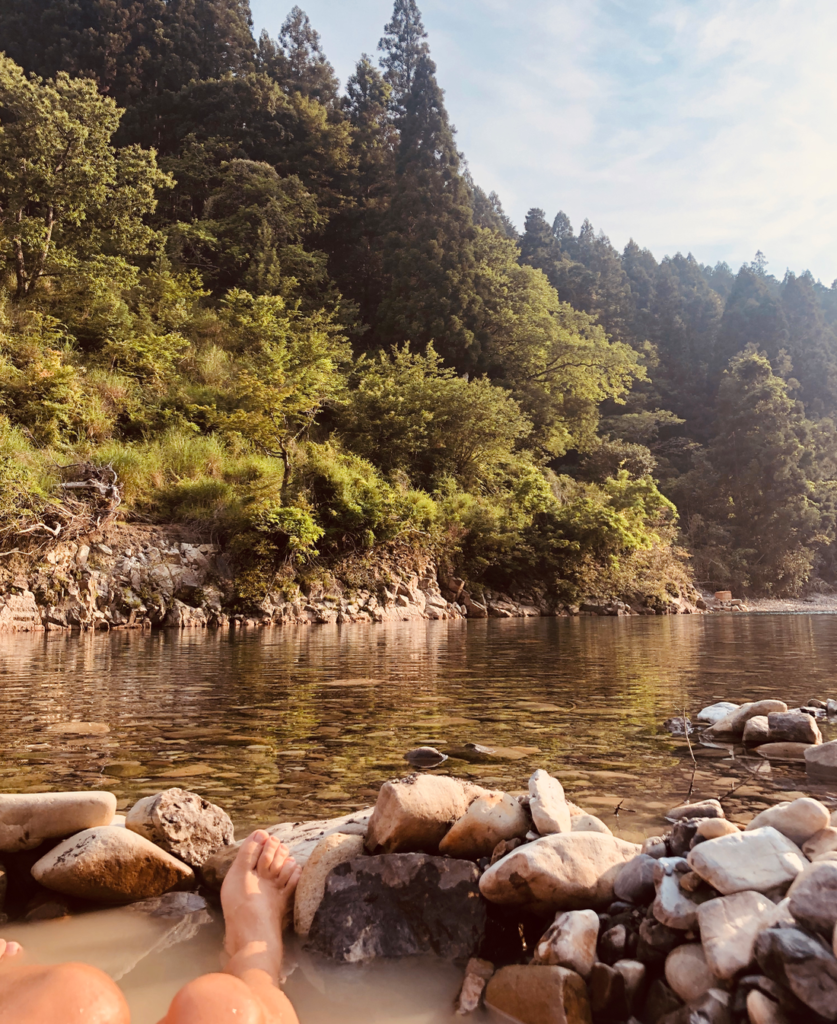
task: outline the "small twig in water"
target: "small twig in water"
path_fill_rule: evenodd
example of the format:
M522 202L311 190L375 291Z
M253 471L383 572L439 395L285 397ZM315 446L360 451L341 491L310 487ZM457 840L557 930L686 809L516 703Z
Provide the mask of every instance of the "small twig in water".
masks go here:
M683 722L684 732L689 752L693 765L692 774L687 795L684 802L689 803L691 799L692 795L698 766L691 743L689 732L689 721L687 715L687 705L684 700L683 715Z

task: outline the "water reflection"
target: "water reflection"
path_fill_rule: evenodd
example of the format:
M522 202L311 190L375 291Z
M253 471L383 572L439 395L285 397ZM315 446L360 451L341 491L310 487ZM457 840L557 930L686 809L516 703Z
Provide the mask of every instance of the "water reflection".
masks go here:
M602 816L619 834L632 839L661 827L660 812L687 792L692 769L684 743L660 731L663 719L723 697L738 701L775 694L793 703L830 694L837 646L837 617L763 616L401 623L384 626L319 627L251 632L118 633L77 636L6 636L0 639L0 792L102 787L115 791L123 808L142 795L173 784L195 789L228 809L241 832L259 823L341 813L371 803L382 781L410 770L402 755L416 746L431 745L453 755L437 771L512 789L521 788L536 765L560 773L570 796ZM768 776L740 782L746 769L720 751L702 751L696 779L697 795L719 795L739 784L729 806L733 814L779 798L780 789L810 789L797 765L773 766ZM57 732L68 721L106 724L110 731L96 736ZM462 753L467 743L505 748L498 757L477 759Z

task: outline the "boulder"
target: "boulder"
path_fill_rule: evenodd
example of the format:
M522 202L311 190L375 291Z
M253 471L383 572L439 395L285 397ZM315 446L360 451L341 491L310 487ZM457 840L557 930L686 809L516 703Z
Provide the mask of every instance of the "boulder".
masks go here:
M571 816L571 831L576 832L598 832L608 835L613 835L612 830L599 818L593 815L586 813Z
M698 714L696 719L700 722L706 722L713 724L723 720L739 708L739 705L726 701L722 701L703 708Z
M694 929L697 922L698 904L682 891L679 884L679 876L689 870L686 859L677 857L659 859L655 862L654 875L656 895L651 909L656 920L670 928L685 931Z
M570 832L572 828L570 810L567 804L561 783L542 769L537 769L529 779L529 788L530 797L529 808L535 827L542 836L560 833Z
M335 833L321 840L316 846L302 871L294 896L294 927L296 934L303 937L307 936L316 911L322 899L327 878L333 868L340 864L363 855L363 836Z
M782 742L784 743L765 743L753 748L756 754L770 760L805 762L807 751L814 748L808 744Z
M283 823L268 827L266 831L279 839L285 845L298 864L303 868L319 842L329 835L340 833L365 836L368 822L373 808L366 809L331 819L292 823ZM203 881L211 888L220 890L223 881L242 844L243 840L216 851L201 867L200 872Z
M820 861L809 865L797 876L787 893L790 911L796 921L805 928L830 939L837 924L837 861Z
M688 855L688 863L693 870L723 895L750 890L764 893L790 883L804 868L806 860L800 849L775 828L764 827L725 836L698 844Z
M817 940L795 928L783 927L763 930L755 942L755 954L761 970L769 977L786 984L800 1001L829 1021L837 1020L837 958Z
M788 708L784 702L776 700L763 700L743 704L712 726L710 730L713 735L738 737L743 735L744 728L749 719L778 712L787 712Z
M484 789L449 777L426 775L414 775L401 780L387 782L381 787L374 810L369 820L366 838L366 849L371 853L421 852L438 853L440 843L454 822L463 816L474 799L486 793Z
M744 891L707 901L698 908L698 923L704 951L709 968L718 979L730 979L750 965L754 959L754 944L760 931L776 923L778 907L769 898L755 891Z
M701 943L689 943L677 947L668 954L665 963L665 977L669 986L684 1002L688 1003L701 997L716 984L716 979L707 963Z
M746 831L752 831L767 826L774 828L800 847L810 838L829 824L830 814L824 804L812 798L805 797L790 801L784 801L759 813L746 827Z
M676 821L688 819L703 819L712 818L725 819L724 809L717 799L709 799L699 802L680 805L666 812L665 817L672 821Z
M720 838L721 836L735 834L740 830L733 823L723 819L705 819L699 823L696 831L696 835L705 840Z
M807 747L803 753L807 771L812 776L829 780L837 779L837 740L832 740L823 744Z
M234 827L231 819L223 809L193 792L179 788L171 788L154 795L146 796L135 803L126 816L125 827L149 840L194 868L199 868L219 847L231 845L234 838Z
M802 847L802 851L811 861L817 857L830 852L837 851L837 828L831 825L822 829L805 842Z
M758 716L749 719L745 725L742 737L743 743L748 746L760 745L769 742L770 738L770 730L768 716Z
M24 794L0 794L0 852L14 852L34 849L46 840L66 837L89 828L110 824L115 814L117 801L115 795L107 792L90 791L80 792Z
M800 711L774 713L768 714L768 742L792 742L810 744L822 744L822 736L815 720L812 716Z
M487 909L479 896L477 866L469 861L437 857L419 853L359 857L336 866L327 877L323 897L311 923L308 942L314 950L338 961L356 962L378 957L391 958L423 954L434 954L448 960L471 958L478 951L484 935Z
M122 827L100 826L83 831L61 843L34 864L30 872L34 879L47 888L68 895L105 903L126 903L158 896L175 888L186 889L196 884L192 869L146 839Z
M494 973L494 966L491 962L478 958L471 958L467 964L462 986L457 1001L456 1011L460 1015L466 1015L477 1010L481 1002L483 993L487 982Z
M525 837L529 827L529 820L519 801L507 793L492 792L476 798L470 805L463 816L457 820L439 844L439 851L442 855L476 860L491 855L499 841Z
M622 865L637 854L639 846L614 837L592 832L571 832L544 837L519 848L486 870L480 881L480 890L485 897L495 903L522 906L546 912L577 909L605 909L614 899L614 882Z
M586 985L577 973L559 966L534 966L514 965L500 968L487 984L485 995L486 1005L523 1024L591 1024L592 1020Z
M565 967L575 971L584 978L588 977L596 960L596 952L599 928L599 917L593 910L576 910L558 914L553 923L540 939L535 948L534 963Z
M654 869L659 860L642 853L629 860L620 870L614 884L614 892L617 898L635 904L647 904L653 900L656 892L654 876Z

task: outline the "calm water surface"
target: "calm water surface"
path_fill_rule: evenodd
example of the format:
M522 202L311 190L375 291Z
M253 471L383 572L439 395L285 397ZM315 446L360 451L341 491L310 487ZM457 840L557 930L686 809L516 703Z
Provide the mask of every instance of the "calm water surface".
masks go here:
M738 701L776 696L792 704L837 694L837 615L741 615L650 618L441 622L229 632L20 636L0 638L0 792L95 788L112 789L124 810L138 797L176 784L200 792L229 811L241 835L257 825L335 815L373 803L381 781L409 771L402 754L420 744L433 744L452 756L439 771L510 790L523 789L533 768L542 766L561 777L569 797L600 816L622 837L635 840L663 829L662 813L687 794L694 769L686 744L663 730L663 720L723 698ZM307 966L290 979L305 1024L330 1021L326 1003L342 1009L360 999L359 1021L448 1021L447 1002L458 977L439 964L428 986L425 965L328 975ZM800 765L773 765L698 746L694 796L724 796L728 817L742 817L786 797L812 792L837 807L837 793L810 786ZM182 964L170 951L153 973L154 957L144 959L122 982L135 1002L135 1024L150 1023L172 985L215 962L218 935L207 928ZM95 946L65 929L54 956L65 955ZM71 722L99 723L99 735L80 735L66 730ZM37 930L36 945L55 941L55 924ZM492 756L471 751L466 743L497 749Z

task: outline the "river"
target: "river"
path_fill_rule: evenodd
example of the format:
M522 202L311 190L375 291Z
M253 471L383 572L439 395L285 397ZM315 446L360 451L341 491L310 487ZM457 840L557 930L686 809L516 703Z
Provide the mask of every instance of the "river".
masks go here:
M794 705L813 697L837 696L837 617L829 615L745 615L428 622L240 631L18 635L0 637L0 792L106 788L116 793L122 811L138 797L173 785L193 789L219 804L233 817L239 837L261 824L334 816L373 803L381 781L410 771L402 755L416 745L431 744L452 755L438 771L469 778L488 787L521 790L536 766L559 775L570 798L604 819L616 834L635 841L664 829L662 814L692 789L695 797L724 796L728 817L742 820L776 800L814 792L835 806L831 793L810 785L801 766L729 757L727 750L696 747L696 767L685 741L666 732L662 721L720 699L742 701L776 696ZM447 964L414 964L331 971L301 958L287 989L299 1006L302 1024L323 1024L331 1020L441 1023L452 1019L448 1008L460 975ZM174 988L185 978L216 967L220 930L212 925L191 942L142 959L120 980L134 1008L134 1024L153 1024ZM76 958L100 963L115 934L125 934L126 911L111 912L13 929L43 959ZM78 734L78 722L95 723L95 735Z

